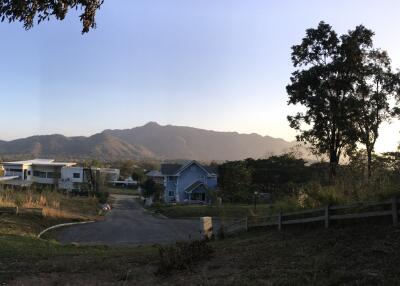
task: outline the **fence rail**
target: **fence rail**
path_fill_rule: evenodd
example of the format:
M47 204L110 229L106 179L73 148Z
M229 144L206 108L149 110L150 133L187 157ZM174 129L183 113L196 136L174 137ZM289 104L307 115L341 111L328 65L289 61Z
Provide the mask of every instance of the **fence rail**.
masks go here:
M285 213L280 212L271 216L251 217L247 217L243 219L235 221L230 224L224 226L224 231L227 233L231 233L241 231L246 231L251 228L271 226L277 226L280 231L283 225L304 224L314 222L324 222L325 228L329 228L331 220L332 221L378 217L392 217L392 224L397 226L399 213L398 205L400 200L396 197L389 200L378 202L371 202L342 205L329 205L323 208L319 208L301 211Z

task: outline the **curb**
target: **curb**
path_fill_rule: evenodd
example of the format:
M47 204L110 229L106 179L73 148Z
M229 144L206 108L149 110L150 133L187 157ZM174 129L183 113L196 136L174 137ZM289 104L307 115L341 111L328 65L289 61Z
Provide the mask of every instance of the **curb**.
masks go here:
M42 235L48 231L54 229L60 228L66 226L78 225L82 224L86 224L96 222L94 221L85 221L83 222L79 222L65 223L56 225L48 228L44 230L38 234L37 238L41 238Z

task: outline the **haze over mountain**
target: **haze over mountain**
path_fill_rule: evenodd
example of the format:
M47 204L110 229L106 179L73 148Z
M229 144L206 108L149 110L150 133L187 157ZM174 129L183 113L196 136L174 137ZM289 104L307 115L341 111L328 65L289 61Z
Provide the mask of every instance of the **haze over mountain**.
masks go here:
M52 157L57 159L76 158L92 158L104 160L131 159L192 159L204 161L212 161L235 160L247 158L261 158L273 154L281 154L288 151L298 143L288 142L282 139L254 134L240 134L236 132L219 132L189 127L175 126L170 125L162 126L154 122L149 122L148 124L130 129L118 130L107 130L89 137L80 136L76 137L67 137L59 134L36 136L10 141L0 141L0 155L11 157Z

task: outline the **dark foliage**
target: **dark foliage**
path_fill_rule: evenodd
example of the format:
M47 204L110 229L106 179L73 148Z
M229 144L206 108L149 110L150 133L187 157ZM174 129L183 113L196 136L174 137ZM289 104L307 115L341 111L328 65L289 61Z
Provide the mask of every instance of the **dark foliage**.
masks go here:
M107 192L95 192L95 195L98 199L100 204L104 204L107 203L108 197L109 197L109 193Z
M294 192L303 184L311 180L316 170L306 166L306 162L302 159L296 158L290 154L285 154L280 156L273 156L267 159L247 159L243 161L234 161L225 163L219 166L219 176L218 183L221 190L221 194L224 199L229 201L244 202L249 202L252 198L255 191L265 193L269 193L275 198L290 194Z
M205 240L200 241L180 242L175 245L162 247L159 248L159 255L158 268L156 274L160 275L167 276L171 275L174 271L179 270L193 270L193 266L194 266L202 260L206 260L210 258L213 250Z
M160 201L164 191L164 186L155 182L153 179L149 178L142 184L143 192L143 196L147 198L149 197L153 197L154 201Z
M101 6L105 0L56 0L58 1L50 0L2 0L0 3L0 17L2 22L6 20L9 22L13 22L18 21L23 23L25 29L29 29L32 28L36 19L38 24L45 20L49 20L52 16L59 20L63 20L65 17L69 9L80 9L84 12L79 16L83 26L82 33L87 33L91 28L95 28L96 24L95 20L96 12Z

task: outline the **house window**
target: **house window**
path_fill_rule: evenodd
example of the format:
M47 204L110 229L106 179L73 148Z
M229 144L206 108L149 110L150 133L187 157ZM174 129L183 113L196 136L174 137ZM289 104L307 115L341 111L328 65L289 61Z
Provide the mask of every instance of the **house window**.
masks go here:
M29 169L27 173L29 177L30 175L31 177L31 171Z
M47 172L47 178L54 178L54 173L52 172Z
M41 178L46 178L46 172L37 171L33 171L33 176Z
M170 197L174 197L175 196L175 192L173 191L169 191L169 193L168 193Z
M73 178L78 179L80 178L80 173L73 173Z

